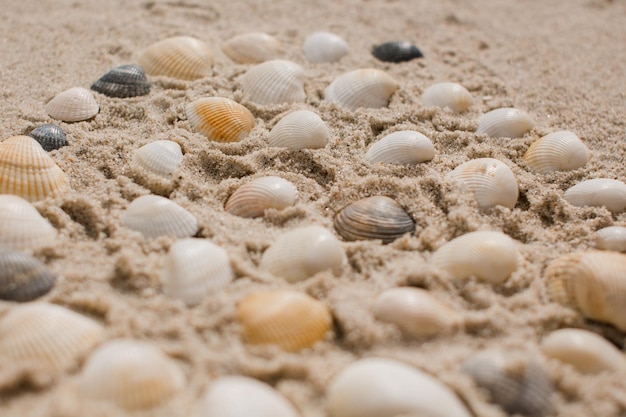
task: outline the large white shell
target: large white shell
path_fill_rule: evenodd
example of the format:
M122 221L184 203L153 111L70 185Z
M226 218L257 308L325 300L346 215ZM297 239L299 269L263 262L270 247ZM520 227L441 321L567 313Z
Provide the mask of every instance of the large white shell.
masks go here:
M266 33L254 32L235 36L222 44L222 49L225 54L234 61L241 64L255 64L274 59L278 57L280 50L280 44L276 38Z
M73 122L87 120L98 114L99 110L99 106L91 92L87 89L80 87L74 87L60 93L47 103L45 109L49 116L55 119L67 122Z
M427 106L447 107L456 113L461 113L467 110L467 108L473 104L473 99L468 90L458 83L448 82L442 82L438 83L435 83L424 90L421 96L422 103Z
M332 33L320 31L322 32L314 32L306 38L303 44L303 52L308 61L317 63L326 62L336 62L349 52L349 48L345 40L339 36Z
M387 106L390 98L398 88L398 83L384 71L376 69L358 69L339 76L325 89L325 100L336 103L349 110L355 110L359 108L379 108Z
M500 108L491 111L481 116L478 121L477 134L485 134L490 137L502 137L517 138L522 136L526 133L531 130L534 125L533 119L525 112L521 110L513 108Z
M430 160L434 157L435 151L434 147L430 139L424 135L416 131L405 130L407 131L398 131L387 135L373 144L365 154L365 159L370 163L375 163L379 162L404 165L413 165Z
M564 198L570 203L575 206L594 206L598 207L603 206L613 213L618 213L623 212L626 208L626 184L618 180L605 178L597 178L581 182L569 188L564 194Z
M253 218L262 216L266 210L271 208L280 210L293 205L296 201L298 196L298 192L296 188L291 182L276 176L268 176L256 179L239 187L229 198L225 205L225 211L231 214L243 217Z
M240 79L241 85L244 92L252 102L262 105L268 105L286 103L304 102L306 98L304 87L304 82L305 74L303 68L299 65L293 62L286 60L270 60L250 68Z
M544 136L533 143L524 155L524 160L532 170L541 173L546 173L554 171L562 171L573 170L584 166L587 162L589 158L589 153L588 149L583 142L579 139L577 135L569 131L557 131Z
M12 195L0 195L0 250L13 250L22 251L34 249L52 244L57 236L57 231L47 220L42 217L32 204L20 197Z
M594 237L596 249L609 250L622 252L626 252L626 227L620 226L611 226L597 230Z
M134 151L133 158L130 166L133 174L139 182L156 192L162 191L165 192L171 190L173 182L173 174L178 170L183 159L183 155L180 145L175 142L167 140L159 140L145 145Z
M292 150L324 148L328 142L329 134L328 129L324 121L314 112L307 110L302 110L290 113L282 118L271 130L269 136L269 145L273 147L285 147Z
M123 226L139 232L147 238L155 238L161 236L172 236L180 238L192 237L198 230L198 223L196 218L185 209L174 202L166 198L154 195L144 195L134 200L128 207L120 219Z

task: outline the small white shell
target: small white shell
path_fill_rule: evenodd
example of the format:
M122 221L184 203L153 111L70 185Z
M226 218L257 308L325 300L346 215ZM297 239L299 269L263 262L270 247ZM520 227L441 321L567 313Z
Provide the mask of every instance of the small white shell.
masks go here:
M336 62L349 52L349 48L346 42L339 36L328 32L314 32L305 39L303 46L303 52L308 61L317 63L328 62Z
M312 149L324 148L328 142L329 134L328 129L324 121L314 112L307 110L302 110L290 113L282 118L271 130L269 136L269 146L274 147L285 147L291 150Z
M461 113L467 110L467 108L473 104L473 99L468 90L458 83L448 82L442 82L438 83L435 83L424 90L421 96L422 103L426 106L449 107L454 113Z
M273 209L281 210L294 204L298 196L298 192L295 186L290 182L277 176L268 176L256 179L239 187L229 198L225 205L225 211L231 214L243 217L251 218L263 216L266 209L275 208Z
M372 145L365 155L365 159L371 164L379 162L403 165L413 165L430 160L434 157L435 151L434 147L430 139L424 135L416 131L405 130L407 131L398 131L387 135Z
M72 122L88 120L98 114L99 110L99 106L91 92L87 89L80 87L74 87L60 93L47 103L45 109L49 116L55 119L67 122Z
M387 106L390 98L398 88L398 83L390 76L382 70L374 69L358 69L339 76L325 89L325 100L336 103L349 110L355 110L359 108L379 108Z
M525 161L532 170L543 174L554 171L564 171L573 170L584 166L587 162L589 158L589 150L581 140L574 133L567 131L557 131L544 136L533 143L529 148L523 157Z
M32 204L20 197L12 195L0 195L0 250L11 250L22 251L33 249L52 244L57 236L57 231L46 219L42 217Z
M225 54L234 61L241 64L255 64L260 63L277 58L280 51L280 44L276 38L266 33L254 32L235 36L227 41L222 45L222 49Z
M564 192L564 198L570 203L575 206L594 206L598 207L603 206L613 213L618 213L623 212L626 208L626 184L618 180L605 178L597 178L584 181L573 186Z
M620 226L610 226L597 231L594 236L596 248L603 250L609 250L622 252L626 252L626 227Z
M137 180L155 192L171 190L173 181L173 174L178 170L183 159L183 155L180 145L175 142L167 140L159 140L145 145L134 151L132 162L130 166L133 174Z
M244 92L252 102L262 105L268 105L286 103L304 102L306 98L304 87L304 82L305 74L303 68L299 65L293 62L286 60L270 60L250 68L240 79L241 85Z
M161 236L172 236L180 238L192 237L198 230L198 223L195 217L185 209L169 199L160 196L152 195L144 195L134 200L128 207L122 216L121 221L123 226L139 232L147 238L155 238Z
M490 137L503 137L516 138L521 137L526 133L531 130L534 125L533 119L525 112L521 110L513 108L500 108L491 111L481 116L478 121L478 127L476 133L481 134L485 134Z

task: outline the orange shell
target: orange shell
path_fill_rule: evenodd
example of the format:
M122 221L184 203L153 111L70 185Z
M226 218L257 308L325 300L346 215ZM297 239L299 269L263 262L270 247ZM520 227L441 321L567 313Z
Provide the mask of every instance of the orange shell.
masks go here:
M242 140L246 138L255 125L255 120L253 115L247 108L232 100L225 98L215 97L197 99L186 106L186 111L188 119L194 130L206 136L211 140L219 142L234 142Z

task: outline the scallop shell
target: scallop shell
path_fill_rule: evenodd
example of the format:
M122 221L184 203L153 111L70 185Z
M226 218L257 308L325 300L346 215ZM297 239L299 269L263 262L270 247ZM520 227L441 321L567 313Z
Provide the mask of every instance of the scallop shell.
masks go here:
M517 269L520 255L517 242L505 234L497 231L475 231L458 237L441 246L433 255L431 259L432 264L452 275L455 280L462 280L474 276L481 280L494 284L499 284L503 282Z
M312 346L326 335L332 326L332 316L325 304L303 293L286 290L278 290L274 291L264 291L251 294L238 302L237 309L238 319L242 326L242 337L249 344L272 344L277 345L286 351L297 351Z
M412 234L415 230L415 222L395 200L385 196L371 196L357 201L345 207L338 212L334 220L335 229L345 240L352 241L356 240L379 239L388 244L408 233Z
M448 82L442 82L433 84L424 90L421 96L422 103L426 106L449 107L454 113L461 113L467 110L473 103L473 98L467 89L458 83Z
M231 214L243 217L251 218L263 216L266 209L274 209L281 210L287 207L294 205L298 196L298 192L295 186L290 182L279 177L273 176L268 176L256 179L239 187L229 198L225 205L225 211Z
M586 206L605 207L610 211L614 213L622 213L626 208L626 184L615 179L597 178L580 182L566 190L563 197L571 204L579 207Z
M419 132L407 130L405 131L398 131L387 135L372 145L365 155L365 159L371 164L379 162L403 165L414 165L431 160L434 156L435 152L434 146L429 138Z
M391 97L398 88L398 84L393 78L383 71L375 69L359 69L341 75L334 80L325 90L324 96L327 101L337 103L341 106L349 110L355 110L359 108L377 108L386 107Z
M124 98L147 95L151 88L144 71L140 66L133 64L129 64L116 67L105 74L99 79L91 85L91 89L109 97Z
M24 251L30 249L34 249L53 244L57 236L57 231L46 219L42 217L32 204L22 198L12 195L0 195L0 250L9 250Z
M534 122L528 113L518 109L512 108L500 108L491 111L481 116L478 121L478 127L476 133L481 134L485 134L491 138L502 137L517 138L522 136L533 128Z
M183 160L183 154L180 145L175 142L167 140L159 140L145 145L134 151L132 161L130 165L131 170L136 179L154 192L166 194L172 190L174 180L173 175L179 168Z
M171 297L183 300L186 304L190 306L199 304L206 295L216 292L226 287L234 278L227 252L222 248L207 240L201 239L188 238L177 241L170 247L162 277L163 290L165 294Z
M79 377L79 390L85 396L91 399L109 402L125 409L133 411L152 408L161 405L183 389L185 385L185 375L176 363L155 346L145 342L123 339L109 341L101 346L90 355Z
M573 170L583 167L587 162L589 158L589 153L588 149L584 144L574 133L567 131L558 131L544 136L533 143L523 157L528 166L533 170L539 173L543 174L555 171L564 171Z
M392 62L396 63L409 61L414 59L423 57L422 52L413 44L407 41L393 41L384 43L373 48L372 55L383 62Z
M214 60L213 54L207 44L202 41L192 37L182 36L169 38L152 44L139 53L138 64L144 69L147 74L154 76L165 76L183 80L195 80L209 76L212 72L211 68L213 64Z
M485 209L500 205L512 209L516 205L519 191L516 179L513 173L509 167L501 161L491 158L480 158L468 161L458 166L446 176L454 181L464 192L472 192L478 205L481 209Z
M328 142L329 134L328 129L325 123L316 113L306 110L291 112L281 119L270 132L269 137L269 146L274 147L285 147L291 150L312 149L324 148Z
M32 137L34 139L41 145L44 150L49 151L55 150L67 145L66 135L60 127L54 124L46 124L39 126L30 132L28 136Z
M87 120L96 116L99 111L99 106L92 94L89 90L81 87L73 87L56 95L51 101L46 104L45 109L48 115L55 119L67 122L74 122Z
M197 99L186 106L186 111L187 117L193 129L207 137L208 139L219 142L233 142L240 141L246 138L255 125L255 120L253 115L247 108L232 100L220 97L210 97Z
M280 52L280 44L276 38L268 34L255 32L251 33L242 34L234 37L225 42L222 46L223 52L230 58L237 63L244 64L256 64L277 58Z
M327 62L329 63L338 61L349 52L349 47L343 38L335 34L321 31L322 32L314 32L306 38L303 44L303 51L306 58L309 62L320 63Z
M308 278L321 271L332 270L335 274L339 274L347 260L345 253L338 239L328 230L320 226L307 226L294 229L281 235L264 253L260 262L260 268L285 279L290 282L297 282Z
M304 102L306 98L304 87L304 82L305 74L303 68L299 65L293 62L285 60L270 60L250 68L240 79L241 85L244 92L252 102L262 105L268 105L286 103L293 103Z
M626 252L626 227L620 226L611 226L598 230L594 235L596 248L603 250L609 250L621 252Z
M146 238L156 238L160 236L172 236L180 238L190 237L196 234L199 228L196 218L189 212L174 202L164 197L153 195L144 195L134 200L128 207L122 216L121 223L124 227L140 232Z
M327 406L330 417L380 417L403 416L438 417L468 417L472 415L455 393L436 378L409 365L395 360L382 358L367 358L355 361L337 374L327 389Z
M20 252L10 251L0 251L0 299L19 302L30 301L40 297L47 293L53 288L56 281L56 275L46 266L37 259L31 256Z

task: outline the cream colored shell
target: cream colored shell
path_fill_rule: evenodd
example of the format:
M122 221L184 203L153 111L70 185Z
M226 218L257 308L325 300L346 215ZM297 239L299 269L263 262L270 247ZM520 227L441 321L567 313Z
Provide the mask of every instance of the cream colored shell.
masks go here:
M583 167L587 162L589 158L589 151L585 144L574 133L567 131L559 131L548 134L539 139L532 144L523 157L527 165L533 170L539 173L545 174L554 171L567 171L577 169Z
M186 106L186 111L187 117L194 131L202 134L211 140L219 142L235 142L240 141L246 138L255 125L255 120L253 115L247 108L232 100L220 97L210 97L197 99Z
M626 227L620 226L611 226L597 230L594 236L595 247L602 250L609 250L621 252L626 252Z
M443 108L447 107L456 113L461 113L467 110L473 103L473 98L467 89L458 83L448 82L439 82L431 85L424 90L421 96L422 103L426 106L434 106Z
M121 218L121 222L122 226L139 232L148 239L163 236L172 236L180 238L190 237L196 234L199 228L196 218L189 212L174 202L164 197L153 195L144 195L134 200L127 208Z
M373 144L365 154L365 160L370 163L379 163L377 162L404 165L414 165L431 160L435 154L435 149L430 139L424 135L416 131L407 130L405 131L398 131L387 135Z
M225 205L225 211L234 215L251 218L263 216L266 209L274 209L281 210L287 207L294 205L298 197L298 192L295 186L290 182L282 178L274 176L267 176L255 179L241 186L230 196Z
M39 248L45 246L52 245L57 237L57 231L46 219L42 217L32 204L20 197L12 195L0 195L0 250L8 250L25 251Z
M315 113L309 110L293 111L282 118L271 130L269 136L269 146L274 147L285 147L291 150L310 149L316 149L326 147L329 137L329 131L324 121Z
M252 67L239 79L244 92L252 102L262 105L270 105L275 104L304 102L306 98L304 87L305 74L303 68L299 65L293 62L285 60L270 60Z
M613 213L622 213L626 208L626 184L618 180L605 178L597 178L580 182L566 190L563 197L570 203L575 206L592 206L599 207L603 206Z
M304 54L308 61L314 63L335 62L339 60L349 52L349 48L344 39L337 35L329 32L325 32L314 32L305 39L302 49Z
M266 33L255 32L238 35L223 43L222 48L223 52L230 58L237 63L244 64L256 64L277 58L280 52L280 43L276 38Z
M46 104L45 109L49 116L55 119L67 122L74 122L87 120L92 118L98 114L99 110L99 106L91 92L87 89L80 87L73 87L58 94L52 100Z
M174 174L177 172L183 160L183 156L181 148L179 144L175 142L167 140L159 140L147 144L134 151L132 160L130 164L131 171L138 182L147 187L154 192L165 194L173 189Z
M326 101L337 104L349 110L355 110L359 108L379 108L387 106L391 97L398 88L398 83L384 71L376 69L358 69L339 76L325 89L324 97Z
M521 110L513 108L500 108L491 111L481 116L478 121L478 127L476 133L481 134L485 134L490 137L503 137L516 138L521 137L532 129L534 125L533 119L525 112Z
M214 58L210 49L206 43L196 38L185 36L178 36L165 39L150 45L140 52L138 59L138 64L145 70L146 74L153 76L165 76L185 80L194 80L206 77L211 75Z

